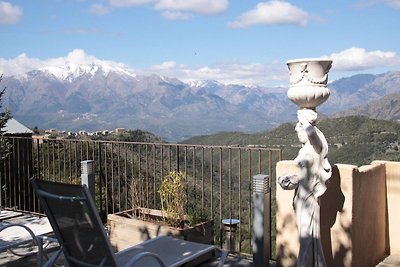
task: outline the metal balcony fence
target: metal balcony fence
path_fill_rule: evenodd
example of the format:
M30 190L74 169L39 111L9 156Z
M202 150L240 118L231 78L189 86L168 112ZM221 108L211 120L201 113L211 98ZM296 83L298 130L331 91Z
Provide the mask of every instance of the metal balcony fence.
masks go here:
M210 219L214 219L216 244L222 245L224 241L222 219L233 218L240 220L236 238L238 251L244 253L251 253L252 215L252 177L257 174L267 174L275 181L275 165L282 157L282 151L277 149L258 147L188 145L182 144L104 141L57 139L38 139L15 137L7 138L12 145L11 155L0 161L0 206L26 211L41 212L39 204L29 183L29 178L36 177L43 179L68 183L81 183L81 161L93 160L95 173L95 202L104 221L108 214L139 207L158 209L161 207L158 189L163 177L172 171L180 171L184 173L186 181L186 192L189 197L187 205L187 212L197 215L204 215ZM271 215L272 229L274 229L274 199L271 198ZM272 195L274 197L275 185L272 181ZM271 236L273 241L275 234L273 230Z

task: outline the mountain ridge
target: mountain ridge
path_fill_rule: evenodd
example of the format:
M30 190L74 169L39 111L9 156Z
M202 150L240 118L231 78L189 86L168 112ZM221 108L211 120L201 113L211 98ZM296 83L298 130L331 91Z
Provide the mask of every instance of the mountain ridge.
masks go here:
M22 75L3 77L3 83L7 88L3 105L9 107L16 118L29 127L50 128L72 131L86 130L91 131L121 127L129 129L140 129L154 133L166 140L175 141L186 139L192 136L227 131L240 131L250 133L272 128L286 122L295 120L297 107L286 96L287 88L237 85L225 85L215 81L193 81L188 84L177 79L156 75L139 75L121 66L109 66L104 62L89 62L80 65L71 60L72 64L60 67L61 71L55 67L38 69ZM359 75L341 79L330 83L331 96L326 103L318 107L318 111L328 116L338 112L350 109L380 98L390 93L400 92L400 71L374 75Z
M400 123L393 121L388 121L368 118L367 116L347 116L349 117L327 118L320 121L317 126L324 134L328 142L329 148L328 160L333 164L340 163L353 164L359 166L364 164L368 164L374 160L385 160L400 161L399 147L400 139ZM301 145L298 139L295 129L295 123L284 123L277 127L272 129L251 134L236 132L224 132L208 135L196 136L181 142L187 144L206 145L229 145L246 147L247 146L262 146L282 149L283 155L283 159L294 159L296 156Z
M387 120L393 120L400 121L400 92L396 92L398 93L393 93L385 96L376 100L374 100L364 105L359 106L351 109L332 114L332 117L339 117L357 115L363 114L369 117L374 119Z

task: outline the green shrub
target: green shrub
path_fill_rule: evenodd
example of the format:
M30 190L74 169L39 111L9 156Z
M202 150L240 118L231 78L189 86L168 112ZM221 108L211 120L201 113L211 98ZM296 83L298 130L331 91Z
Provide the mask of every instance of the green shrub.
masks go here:
M185 173L173 171L168 173L163 179L160 187L159 192L161 199L161 205L162 209L166 214L165 220L172 226L179 227L183 227L185 220L185 208L187 201L187 197L185 187Z

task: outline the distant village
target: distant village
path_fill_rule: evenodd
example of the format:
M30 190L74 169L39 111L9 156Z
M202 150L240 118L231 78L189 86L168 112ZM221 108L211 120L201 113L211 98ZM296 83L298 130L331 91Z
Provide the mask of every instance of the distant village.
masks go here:
M58 130L54 128L50 128L52 129L45 130L43 134L34 132L32 136L33 139L41 140L52 139L78 138L86 137L99 136L107 136L113 134L122 134L126 132L126 128L117 128L114 130L101 130L92 132L84 131L86 130L81 130L77 132Z
M113 131L114 130L104 130L92 132L84 131L86 130L81 130L77 132L73 132L69 131L68 132L64 131L58 131L57 129L53 128L52 129L46 130L45 131L45 135L43 135L47 137L54 136L66 137L65 136L71 137L82 136L105 136L111 134L121 134L127 131L126 130L125 128L117 128Z

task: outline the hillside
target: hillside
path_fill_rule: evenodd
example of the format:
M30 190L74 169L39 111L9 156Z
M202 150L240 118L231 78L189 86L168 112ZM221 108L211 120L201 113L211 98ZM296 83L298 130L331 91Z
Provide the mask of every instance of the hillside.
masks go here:
M372 118L384 120L393 120L400 121L400 94L399 92L393 93L383 97L377 100L371 101L370 103L354 108L348 110L335 113L332 117L339 117L355 115L364 115Z
M331 89L331 97L321 107L320 111L326 114L330 115L364 105L389 95L400 92L400 72L389 72L378 75L357 75L340 79L327 86ZM385 119L392 119L391 116ZM356 114L359 115L366 115L364 114Z
M322 120L318 125L320 129L325 135L329 144L329 159L332 164L337 163L342 163L358 165L368 164L373 160L400 160L399 146L400 132L400 124L397 122L381 120L371 119L365 116L348 116L350 117L332 118ZM209 145L213 144L236 145L242 146L253 145L260 145L270 147L278 147L283 149L283 159L294 159L300 147L294 127L294 123L285 123L278 127L271 130L253 134L236 133L219 133L214 135L198 136L184 141L184 143Z
M128 130L123 133L105 135L104 137L103 135L97 136L91 136L90 138L93 140L111 141L128 142L134 142L155 143L161 143L165 142L160 138L152 133L140 130Z

